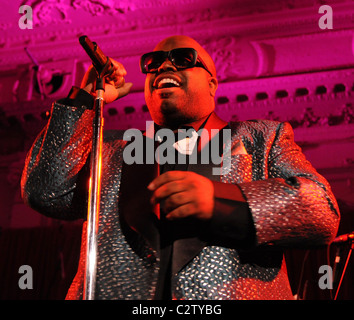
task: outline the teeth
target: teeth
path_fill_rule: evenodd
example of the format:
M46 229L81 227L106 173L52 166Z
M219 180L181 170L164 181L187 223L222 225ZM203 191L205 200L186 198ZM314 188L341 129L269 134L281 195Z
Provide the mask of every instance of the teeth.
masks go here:
M170 83L171 83L179 87L181 85L178 82L173 79L169 78L165 78L161 80L158 85L159 89L163 84Z

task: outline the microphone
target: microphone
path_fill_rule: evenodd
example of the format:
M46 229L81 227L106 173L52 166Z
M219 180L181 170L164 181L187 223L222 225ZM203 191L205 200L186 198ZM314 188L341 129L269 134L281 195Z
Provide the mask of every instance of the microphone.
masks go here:
M334 239L332 243L341 243L354 240L354 232L352 232L347 234L341 235L339 236Z
M92 61L93 65L101 77L101 73L104 73L105 76L108 76L112 74L114 70L114 66L113 65L109 59L102 51L95 42L91 42L89 38L85 35L79 38L79 41L81 45L89 56Z

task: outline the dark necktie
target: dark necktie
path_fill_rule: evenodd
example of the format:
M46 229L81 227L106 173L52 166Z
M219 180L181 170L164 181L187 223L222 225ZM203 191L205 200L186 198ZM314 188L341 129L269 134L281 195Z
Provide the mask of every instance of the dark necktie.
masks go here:
M155 295L155 299L160 300L171 300L171 273L172 253L173 243L175 236L173 222L168 221L164 218L166 214L163 210L163 203L161 207L159 228L160 232L160 266L159 277ZM175 156L175 161L172 163L166 163L160 166L160 174L169 171L187 171L188 167L188 162L189 155L187 154L181 157L185 157L183 162L178 164L179 151L183 152L186 148L183 146L190 146L187 141L190 139L195 139L195 129L189 131L190 127L183 127L182 130L175 132L175 143L170 147ZM189 135L184 135L188 131ZM196 145L196 141L192 142Z

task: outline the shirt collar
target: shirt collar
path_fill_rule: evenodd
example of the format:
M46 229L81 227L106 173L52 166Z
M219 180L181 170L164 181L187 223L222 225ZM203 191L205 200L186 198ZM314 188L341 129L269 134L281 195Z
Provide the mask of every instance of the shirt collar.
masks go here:
M206 116L194 122L185 124L180 126L177 130L181 128L191 127L196 131L198 132L201 128L204 128L210 131L210 129L220 129L224 128L227 124L228 123L224 121L219 118L214 111L212 112ZM154 122L154 126L155 132L164 127L159 126L155 123Z
M208 132L209 137L209 141L215 134L216 130L211 131L211 129L216 129L220 130L226 127L228 124L227 122L219 118L214 111L205 117L194 122L181 127L191 126L192 127L198 132L202 127ZM156 132L160 129L163 128L155 123L151 123L153 124L144 132L144 135L153 139L154 135L154 132Z

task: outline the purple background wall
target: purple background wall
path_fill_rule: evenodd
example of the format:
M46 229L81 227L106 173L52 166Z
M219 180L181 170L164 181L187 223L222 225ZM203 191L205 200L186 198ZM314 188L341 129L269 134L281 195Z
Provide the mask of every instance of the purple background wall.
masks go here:
M0 226L6 235L24 230L38 234L35 230L46 228L79 227L81 222L67 223L45 218L24 205L21 199L19 184L25 156L35 137L46 123L46 115L52 102L66 95L72 85L79 85L82 77L90 63L78 40L79 36L85 34L98 43L105 53L123 63L128 71L126 80L135 83L130 95L107 106L105 110L105 127L125 129L132 127L145 128L145 120L150 120L143 97L144 76L139 73L138 60L140 55L153 49L156 43L165 37L176 34L185 34L193 37L205 46L215 60L220 84L217 93L217 113L226 120L264 118L288 121L294 126L295 138L312 164L329 180L342 209L343 218L339 234L354 230L354 104L354 2L349 0L320 1L290 0L286 1L234 0L211 1L189 0L154 1L150 0L125 1L61 0L43 1L39 0L19 1L3 2L0 17L0 167ZM33 8L33 29L21 29L19 7L25 4ZM333 29L320 29L320 5L330 5L333 11ZM2 256L4 268L11 269L13 279L18 278L18 262L10 263L16 255L11 249L8 257ZM318 272L316 253L311 256L316 262L301 285L303 290L305 282L316 283ZM329 298L314 285L307 298ZM288 259L291 266L301 265L304 255L293 255ZM6 298L16 283L3 283L2 296ZM353 298L353 292L344 288L341 298ZM353 278L350 273L344 284L350 282L353 287ZM299 279L295 277L294 284L296 290ZM13 294L17 299L22 297L18 292Z

